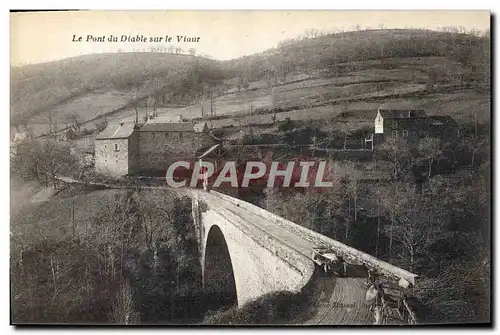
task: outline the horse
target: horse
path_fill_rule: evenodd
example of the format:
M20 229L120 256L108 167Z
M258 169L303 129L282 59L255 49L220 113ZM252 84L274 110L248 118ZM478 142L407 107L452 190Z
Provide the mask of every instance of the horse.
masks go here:
M376 325L380 325L382 321L382 307L380 306L375 306L374 311L375 322L372 324Z
M366 293L365 300L366 298L366 303L370 305L370 311L374 311L375 323L373 324L381 324L385 302L384 295L385 295L383 289L377 282L376 284L370 286Z

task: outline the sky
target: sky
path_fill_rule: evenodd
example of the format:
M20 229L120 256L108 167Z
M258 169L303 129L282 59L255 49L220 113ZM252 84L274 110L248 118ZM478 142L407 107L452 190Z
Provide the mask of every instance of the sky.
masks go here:
M11 64L16 65L46 62L86 54L123 51L127 52L159 45L166 47L170 45L184 49L195 48L197 54L205 54L220 60L232 59L259 52L274 47L282 40L299 36L307 29L327 30L352 30L358 24L361 29L374 28L413 28L436 29L445 26L461 26L467 29L488 30L490 25L490 11L322 11L313 11L99 11L10 13L11 39ZM147 42L107 42L110 35L121 39L122 35L134 37L140 35L148 38ZM177 36L193 38L199 42L178 42ZM151 37L163 37L163 43L148 42ZM104 38L104 43L97 39L87 42L88 35ZM165 42L166 35L173 37L171 43ZM82 37L82 41L77 43L78 37Z

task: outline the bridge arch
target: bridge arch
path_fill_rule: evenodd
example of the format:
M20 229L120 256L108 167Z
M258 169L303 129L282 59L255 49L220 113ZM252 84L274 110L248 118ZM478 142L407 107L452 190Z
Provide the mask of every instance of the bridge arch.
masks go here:
M205 245L205 251L203 268L204 286L205 291L208 296L210 303L209 309L215 310L224 307L236 306L238 303L234 271L229 249L224 235L221 229L218 225L212 225L208 232Z

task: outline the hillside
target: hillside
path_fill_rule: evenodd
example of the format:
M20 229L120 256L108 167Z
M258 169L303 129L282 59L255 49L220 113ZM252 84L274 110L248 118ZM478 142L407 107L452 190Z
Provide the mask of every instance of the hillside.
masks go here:
M46 132L50 117L57 120L59 127L73 117L84 123L106 118L111 122L134 117L134 106L140 105L142 110L151 109L153 96L161 113L171 117L200 117L202 106L206 116L208 108L206 100L214 96L216 115L252 112L256 109L280 106L301 110L343 99L349 102L356 95L358 104L366 96L375 95L381 98L395 92L418 92L425 85L467 84L486 92L489 90L489 37L421 30L368 30L335 34L285 43L279 47L259 54L228 61L217 61L194 56L158 53L124 53L81 56L53 62L11 68L11 121L13 125L25 122L37 126L40 133ZM270 87L275 87L273 95ZM179 109L189 105L193 107Z
M434 56L441 57L446 57L451 61L466 64L489 62L489 55L481 39L471 35L423 30L411 30L394 29L390 30L375 30L357 31L321 36L316 38L290 42L268 52L234 60L228 62L228 66L232 71L247 70L251 81L259 79L266 73L285 77L290 72L306 72L328 69L333 72L347 66L351 66L353 62L389 58L426 57Z
M66 103L75 103L75 111L62 110L55 114L61 119L71 112L75 112L85 119L102 114L101 106L114 106L113 110L137 99L150 96L159 91L169 91L190 93L199 90L197 86L210 81L221 79L216 62L203 58L181 55L154 53L118 53L114 54L88 55L52 62L12 68L11 75L11 115L14 122L21 118L25 118L42 123L47 120L49 110Z

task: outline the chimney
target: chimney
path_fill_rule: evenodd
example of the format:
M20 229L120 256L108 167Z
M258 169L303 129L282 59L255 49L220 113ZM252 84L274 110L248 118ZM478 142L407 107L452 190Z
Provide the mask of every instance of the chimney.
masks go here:
M179 122L183 122L183 119L182 114L179 114L179 119L178 120Z
M124 125L124 121L121 121L120 124L120 126L123 126Z

